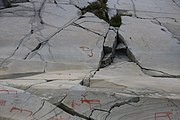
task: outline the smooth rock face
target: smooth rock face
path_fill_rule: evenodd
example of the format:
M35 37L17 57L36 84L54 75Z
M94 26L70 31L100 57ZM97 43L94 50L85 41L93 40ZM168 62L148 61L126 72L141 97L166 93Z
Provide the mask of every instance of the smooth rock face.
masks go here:
M73 117L64 112L60 109L53 105L45 101L43 101L36 96L21 90L9 87L1 86L0 87L0 107L0 115L3 120L5 118L10 119L19 120L24 119L29 120L33 119L37 120L52 119L55 117Z
M101 54L103 46L102 44L104 40L103 36L105 35L108 30L109 26L106 22L100 20L95 16L91 14L92 21L87 21L86 14L83 19L79 19L80 11L72 5L64 5L58 6L54 4L47 3L41 4L35 2L34 4L22 4L17 8L13 8L13 10L24 10L27 5L31 8L30 13L34 10L39 10L42 6L42 12L39 17L39 14L35 12L35 15L30 18L28 17L23 17L19 16L9 20L9 17L3 16L0 23L2 27L0 31L3 33L1 37L2 46L0 51L1 59L1 68L4 68L5 73L12 72L10 73L17 72L21 73L25 70L30 72L35 71L49 71L69 69L82 69L86 68L91 69L97 69L101 58ZM9 26L3 24L7 21Z
M131 120L138 119L140 120L145 119L147 120L158 119L179 118L179 110L177 106L179 106L180 104L179 100L161 99L150 98L142 97L130 97L122 95L122 93L112 94L111 91L107 92L94 91L90 91L87 89L86 91L76 92L74 91L69 93L65 100L64 99L63 103L82 114L92 119L97 120L111 119L115 120L119 119L126 120ZM168 111L166 112L161 112L163 111Z
M122 20L123 24L120 28L119 32L124 38L127 44L128 48L132 53L136 59L136 60L139 64L141 67L146 68L156 72L156 71L161 73L173 75L180 75L179 69L180 67L180 63L179 58L180 60L180 53L177 51L180 51L180 47L177 39L172 37L172 35L166 28L153 23L152 22L148 20L144 20L136 19L129 17L122 17Z
M168 95L171 96L169 93L175 93L179 94L180 88L179 90L179 86L180 82L179 79L173 78L155 78L145 75L137 65L138 64L136 64L132 62L123 62L119 63L114 63L107 67L97 72L95 76L91 79L90 83L90 87L93 88L101 88L120 89L134 89L134 91L138 91L138 89L141 89L142 91L151 90L156 91L154 94L159 92L161 94L162 91ZM173 89L172 87L173 85Z
M176 18L179 18L179 2L178 0L174 1L164 0L159 1L155 0L125 0L127 1L121 0L117 0L113 1L109 0L108 3L108 7L111 8L115 8L119 10L123 10L128 11L136 16L140 17L149 18L157 17L157 20L159 16L163 16L168 18L168 17L172 16ZM171 19L170 17L169 19Z

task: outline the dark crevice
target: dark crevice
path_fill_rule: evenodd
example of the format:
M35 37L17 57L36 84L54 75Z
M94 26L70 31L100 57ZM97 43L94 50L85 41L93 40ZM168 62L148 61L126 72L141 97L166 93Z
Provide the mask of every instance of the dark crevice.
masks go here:
M105 119L106 120L110 114L113 109L117 107L120 107L127 104L129 105L131 103L137 103L141 100L140 99L139 97L135 97L133 98L132 98L126 101L124 101L120 103L116 103L110 107L109 112L108 110L108 114Z
M91 115L90 113L89 118L92 116L95 111L100 111L109 113L109 111L108 110L100 109L94 109L91 111Z
M141 69L143 73L149 76L154 77L169 78L180 78L180 75L172 75L168 73L158 70L150 69L151 68L146 68L140 65L140 64L133 53L131 51L128 47L124 39L118 32L117 30L117 34L116 36L117 42L115 54L119 56L122 56L122 59L125 55L126 56L129 58L128 62L135 62ZM114 56L113 55L109 55L111 56L107 56L110 58L105 60L107 61L103 61L103 58L101 61L101 68L105 67L111 64L113 61ZM105 54L104 57L107 54L112 52L110 48L104 47L103 51L104 50L105 51L104 54ZM154 72L157 74L151 74L148 72Z
M114 57L118 54L120 56L125 56L127 48L124 42L125 41L123 41L119 38L119 34L117 30L116 33L116 34L115 38L111 38L114 39L115 39L113 44L115 44L111 47L105 46L103 48L104 56L102 60L101 61L100 68L103 68L110 65L113 61Z
M44 106L45 105L45 101L42 101L42 104L40 108L39 106L39 108L35 113L34 111L33 116L39 112Z
M180 5L174 0L172 0L174 4L175 2L176 6L180 8Z
M138 103L140 101L140 97L134 97L128 100L125 100L119 103L117 102L111 106L110 106L109 110L101 109L93 109L90 114L89 117L91 117L95 111L99 111L103 112L108 113L105 118L105 120L106 120L111 113L111 112L114 108L123 106L124 105L131 105L131 103Z
M3 68L4 67L4 63L8 60L15 55L15 54L19 49L25 39L31 35L31 33L28 34L21 39L18 44L13 53L2 61L0 65L0 68Z
M90 83L91 77L92 79L98 70L99 72L99 68L95 69L97 70L91 70L88 75L85 76L79 84L87 87L90 87Z
M180 78L180 75L172 75L168 73L158 70L147 68L143 67L138 61L135 56L129 49L128 47L126 53L126 54L131 61L132 59L132 62L135 62L141 69L143 73L149 76L154 77L169 78ZM156 74L151 74L148 72L156 72ZM162 75L157 75L160 74Z
M71 19L67 24L66 24L59 29L59 30L55 32L47 38L45 38L47 39L41 42L32 50L30 51L32 52L27 53L27 54L24 58L24 60L26 60L30 54L38 51L38 50L42 48L47 44L48 44L48 43L51 39L52 38L63 30L74 22L78 20L79 18L76 19L72 21ZM36 53L36 54L37 54L38 53Z
M55 109L59 108L57 106L50 111L39 118L39 119L44 117L50 113L54 111L55 113ZM65 97L61 99L60 104L67 96L68 95L64 96ZM56 112L55 115L57 116ZM50 119L52 120L52 118Z
M40 20L41 25L42 24L44 24L41 14L43 8L46 1L47 0L44 0L41 5L40 9L36 12L38 12L38 16Z
M12 7L11 2L10 0L2 0L4 7L7 8Z
M110 18L109 19L108 11L109 7L108 9L107 4L108 0L97 0L97 1L89 3L89 5L87 7L81 8L77 6L76 7L81 10L82 14L83 15L88 12L95 14L98 18L102 19L108 23L109 23L110 26L116 27L120 27L121 23L121 18L122 14L117 13L117 14Z
M82 26L78 24L73 22L72 25L83 29L93 33L97 35L102 36L102 34L96 32Z
M68 113L73 116L77 116L86 120L95 120L93 118L89 117L86 116L77 112L71 108L67 106L63 103L62 102L55 105L57 106L57 107Z

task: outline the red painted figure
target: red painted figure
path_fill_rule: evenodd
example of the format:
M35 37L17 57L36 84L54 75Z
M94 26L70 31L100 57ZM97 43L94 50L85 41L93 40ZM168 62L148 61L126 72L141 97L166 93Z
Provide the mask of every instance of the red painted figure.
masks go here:
M81 99L81 103L87 103L88 104L90 109L91 109L91 104L99 104L100 108L101 106L100 100L94 99L86 99L85 95L81 95L84 97Z
M25 112L29 113L29 117L30 116L33 114L32 111L24 109L18 108L13 106L10 111L11 112L15 111L19 111L20 113Z
M0 106L5 106L6 102L5 100L0 100Z
M87 54L89 57L93 57L93 49L88 48L90 47L81 46L80 48L84 51L87 51L89 53Z
M154 115L154 120L159 120L156 118L163 118L161 117L165 118L169 118L167 119L171 120L170 114L171 115L174 113L170 112L156 112Z
M75 106L78 105L75 101L76 100L72 100L72 102L69 102L68 105L70 105L74 110L75 108Z
M0 92L7 92L8 94L11 93L16 93L17 95L17 91L15 90L9 90L3 89L5 90L0 90Z

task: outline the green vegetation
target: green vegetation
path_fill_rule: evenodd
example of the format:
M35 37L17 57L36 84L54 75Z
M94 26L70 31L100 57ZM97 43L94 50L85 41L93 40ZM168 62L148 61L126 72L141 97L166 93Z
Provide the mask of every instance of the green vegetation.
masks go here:
M83 15L84 14L87 12L90 12L95 14L95 15L101 19L102 19L111 25L111 26L116 27L120 27L121 23L121 14L117 14L115 15L110 19L109 20L108 12L107 1L109 0L98 0L96 1L91 3L86 7L81 9Z
M91 3L86 7L81 9L83 15L84 14L87 12L90 12L95 14L95 15L101 19L106 20L104 21L109 22L109 20L107 12L108 8L107 7L107 3L106 5L107 1L108 0L98 0L96 1Z
M5 7L7 8L11 7L11 1L9 0L2 0Z
M121 23L121 15L117 13L117 14L112 17L109 24L110 24L110 26L116 27L120 27Z

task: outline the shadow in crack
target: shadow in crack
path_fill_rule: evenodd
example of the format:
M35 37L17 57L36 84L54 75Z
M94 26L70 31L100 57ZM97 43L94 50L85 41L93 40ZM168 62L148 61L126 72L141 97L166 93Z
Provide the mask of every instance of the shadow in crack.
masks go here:
M110 24L110 26L116 27L120 27L121 23L121 17L122 15L118 13L113 16L110 18L108 14L108 11L109 7L108 9L107 4L108 0L98 0L96 1L91 3L90 2L88 6L83 8L78 8L81 10L82 14L85 14L86 12L90 12L94 14L99 18L104 20L105 21Z
M17 73L2 75L0 75L0 80L7 79L14 79L22 77L26 77L40 74L45 73L43 72L28 72L24 73Z

